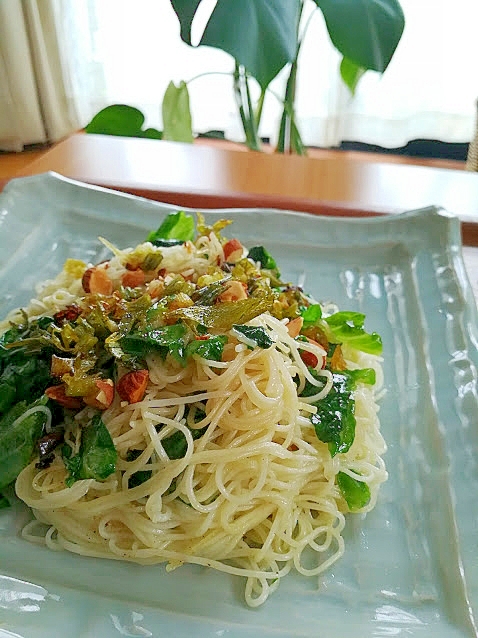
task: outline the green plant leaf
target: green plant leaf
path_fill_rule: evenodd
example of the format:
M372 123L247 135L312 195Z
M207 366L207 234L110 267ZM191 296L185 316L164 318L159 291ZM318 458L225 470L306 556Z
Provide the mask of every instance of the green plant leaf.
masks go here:
M323 13L328 31L333 44L344 56L362 68L383 72L387 67L401 38L405 22L403 11L398 0L313 0Z
M115 104L104 108L95 115L85 128L85 132L91 134L97 134L158 139L162 139L162 133L154 128L142 129L145 119L143 113L138 109L129 105Z
M177 16L180 23L181 35L182 40L191 46L191 27L197 10L202 1L203 0L170 0L173 8Z
M137 137L139 137L151 139L156 139L160 140L163 139L163 132L153 128L148 128L143 131L139 131L137 135Z
M181 81L178 87L172 82L169 83L164 95L162 105L163 129L163 139L167 140L190 143L193 141L192 124L188 89L185 82Z
M297 44L297 25L299 17L300 0L242 0L235 2L228 0L218 0L204 31L199 44L218 48L230 54L265 88L284 66L295 59ZM181 24L181 37L186 43L191 45L191 27L197 10L201 2L197 0L170 0Z
M356 479L343 472L339 472L336 477L337 483L342 494L346 501L348 506L351 511L356 511L364 507L369 503L371 496L370 489L367 483Z
M340 73L342 78L344 82L350 90L353 96L354 94L359 81L366 71L365 69L346 57L345 56L342 60L340 67Z

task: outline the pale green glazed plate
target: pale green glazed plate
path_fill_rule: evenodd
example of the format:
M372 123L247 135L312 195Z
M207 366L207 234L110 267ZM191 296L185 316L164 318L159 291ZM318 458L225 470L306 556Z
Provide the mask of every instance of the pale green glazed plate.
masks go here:
M478 328L476 308L463 265L458 220L435 208L395 216L360 219L333 218L266 210L215 211L209 215L234 218L234 233L247 244L264 243L282 266L283 277L294 282L305 279L305 288L320 300L335 300L341 308L366 312L368 328L382 334L387 392L381 407L382 429L389 446L386 460L390 478L383 487L376 509L368 517L352 516L347 523L345 557L320 580L289 575L262 609L249 610L242 601L242 580L187 565L167 575L162 566L148 567L80 557L32 545L20 539L19 530L27 513L20 505L0 512L0 638L49 638L53 636L117 638L121 636L190 637L299 637L322 638L421 637L448 638L477 636L478 592L478 441L477 358ZM12 181L0 197L0 315L28 301L37 282L53 276L69 256L96 263L106 254L96 238L101 234L122 248L142 240L173 207L74 183L51 173Z

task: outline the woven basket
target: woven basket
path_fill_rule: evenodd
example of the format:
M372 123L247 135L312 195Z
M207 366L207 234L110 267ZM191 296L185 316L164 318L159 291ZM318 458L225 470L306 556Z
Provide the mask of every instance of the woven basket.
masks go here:
M476 127L474 137L469 146L466 164L466 169L473 171L478 171L478 100L477 102L477 108Z

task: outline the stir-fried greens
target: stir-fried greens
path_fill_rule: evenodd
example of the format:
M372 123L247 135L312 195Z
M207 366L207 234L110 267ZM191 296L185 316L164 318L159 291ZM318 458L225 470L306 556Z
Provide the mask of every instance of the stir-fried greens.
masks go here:
M276 261L263 246L255 246L247 251L237 239L227 240L220 233L230 222L223 219L208 227L199 213L196 225L192 216L179 212L168 215L157 231L150 233L145 242L127 254L126 273L119 288L114 290L104 265L91 266L69 259L64 268L80 273L84 293L80 300L51 316L29 319L26 314L0 336L0 490L9 485L33 458L38 457L37 468L46 467L60 454L68 473L67 486L87 477L102 481L115 471L117 455L112 439L101 418L102 411L109 407L116 392L124 402L141 401L148 381L147 357L153 353L164 359L171 357L183 367L195 356L208 360L221 361L228 330L249 347L269 348L274 344L265 328L245 325L259 315L268 312L278 318L299 322L296 339L313 341L323 346L327 353L326 366L333 374L333 386L328 395L316 403L317 411L311 418L318 438L328 445L331 456L346 452L353 443L355 431L354 393L357 383L375 384L374 370L347 370L341 347L345 343L367 353L380 354L382 345L379 335L364 330L364 315L356 312L337 312L325 317L321 305L312 301L301 289L281 281ZM164 251L214 232L223 249L225 260L194 280L165 270L163 266ZM367 485L339 472L337 484L351 510L362 508L370 496ZM65 424L86 407L92 408L94 416L82 425L79 452L75 454L63 439ZM182 458L187 448L184 434L178 432L162 442L170 459ZM314 355L304 350L302 356L312 375L317 362ZM148 471L131 475L130 486L138 485L149 478ZM317 392L317 387L306 384L300 396L310 396ZM201 437L203 430L192 428L193 438ZM157 281L154 293L144 283ZM122 253L103 240L115 255ZM0 495L0 508L6 505L6 499Z

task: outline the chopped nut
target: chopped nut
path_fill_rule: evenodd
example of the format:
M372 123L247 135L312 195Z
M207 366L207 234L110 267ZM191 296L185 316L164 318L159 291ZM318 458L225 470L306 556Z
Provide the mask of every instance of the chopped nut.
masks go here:
M165 288L163 280L155 279L148 283L147 289L148 293L153 299L158 298L162 296Z
M226 262L233 263L241 259L244 251L243 247L239 240L233 238L225 243L223 247L224 257Z
M149 379L149 374L148 370L140 370L136 371L132 371L127 373L120 378L117 384L116 388L121 400L130 403L135 403L140 401L143 399Z
M95 294L111 295L113 288L113 284L106 272L105 268L93 267L86 270L82 278L82 286L85 292Z
M299 335L303 325L303 318L301 317L296 317L288 322L287 327L288 332L290 337L294 338Z
M84 402L91 407L94 407L101 410L107 409L112 403L114 396L114 385L112 379L96 379L95 384L98 391L91 395L84 397Z
M79 409L84 406L81 397L66 396L66 384L61 384L56 386L51 386L45 390L45 395L49 398L55 401L64 407L71 409Z
M121 282L124 287L132 288L143 285L145 282L145 275L143 271L139 268L134 270L129 270L121 276Z
M232 301L236 301L248 298L247 288L246 284L236 280L233 280L229 282L228 281L226 290L219 295L218 299L223 302Z

